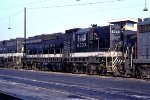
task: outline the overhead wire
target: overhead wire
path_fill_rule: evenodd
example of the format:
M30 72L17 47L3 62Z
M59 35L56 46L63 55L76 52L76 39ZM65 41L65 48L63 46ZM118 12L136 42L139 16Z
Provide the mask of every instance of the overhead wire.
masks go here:
M43 7L45 6L41 7L30 7L32 8L29 7L28 9L41 9L52 8L56 8L65 7L69 7L80 6L91 5L103 3L110 3L120 1L124 1L122 0L111 0L107 1L95 2L85 3L75 4L61 5L51 6L47 6Z
M23 12L23 10L20 10L10 15L10 17L12 17L18 14Z
M135 5L126 7L125 6L120 8L120 6L118 9L118 7L110 9L104 9L92 11L82 12L67 14L55 16L51 16L45 17L40 18L40 19L44 18L43 19L51 17L58 17L56 18L61 17L70 16L75 15L79 15L92 13L96 13L101 11L105 12L106 11L116 10L128 8L142 6L144 5ZM61 7L68 7L79 6L90 5L102 3L109 3L119 1L124 1L122 0L111 0L107 1L100 2L86 3L77 4L69 5L62 5L54 6L46 7L42 7L28 8L26 9L41 9L46 8ZM19 10L21 11L18 11L10 15L10 17L12 17L22 12L23 12L23 10ZM0 20L4 20L2 19L0 19ZM8 20L8 17L7 18ZM35 20L35 17L34 18Z
M96 2L84 3L77 4L65 5L58 5L54 6L40 7L36 7L32 8L28 7L27 9L44 9L42 8L46 9L49 8L53 8L57 7L55 8L66 7L71 7L78 6L91 5L103 3L110 3L120 1L124 1L122 0L111 0L107 1ZM19 6L27 5L31 4L38 3L45 1L49 1L47 0L38 0L40 1L32 2L28 3L14 6L6 8L4 9L7 9ZM9 16L10 17L12 17L22 12L23 12L23 10L19 10L21 11L18 11ZM0 21L6 19L8 19L8 15L7 17L1 18Z
M110 9L104 9L91 11L84 12L72 13L61 15L53 16L43 17L39 18L38 16L38 19L42 19L54 17L55 18L61 17L70 16L77 15L75 16L86 14L97 13L98 11L98 13L102 11L104 11L101 13L107 12L105 11L119 10L130 8L139 7L140 6L144 6L142 5L132 5L134 6L130 6L126 7L127 6L122 7L118 7ZM35 19L35 18L36 17L32 18Z
M2 10L6 10L18 7L22 6L20 7L29 5L34 4L35 4L47 1L49 0L38 0L40 1L35 1L22 4L12 6L1 9Z
M9 16L8 18L8 16L6 17L1 18L0 21L3 20L8 19L10 17L11 18L14 16L23 12L23 10L20 10L10 15Z
M39 3L44 2L49 0L38 0L40 1L35 1L31 2L18 5L11 6L0 10L0 11L3 10L8 10L9 9L18 7L28 5ZM10 17L12 17L24 11L22 10L20 10L10 15L9 16ZM0 21L3 20L9 19L8 18L8 15L7 17L4 17L0 19Z

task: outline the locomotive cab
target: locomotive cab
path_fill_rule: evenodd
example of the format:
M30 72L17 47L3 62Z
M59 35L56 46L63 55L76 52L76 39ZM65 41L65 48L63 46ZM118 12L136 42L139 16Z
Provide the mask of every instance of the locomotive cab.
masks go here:
M108 49L109 47L109 26L105 26L101 27L100 26L96 26L96 27L87 28L80 30L77 32L76 33L76 51L79 52L97 52L101 50Z

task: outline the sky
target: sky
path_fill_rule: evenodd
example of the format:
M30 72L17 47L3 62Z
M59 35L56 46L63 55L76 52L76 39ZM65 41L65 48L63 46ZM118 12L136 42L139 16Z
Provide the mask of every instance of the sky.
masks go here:
M107 23L113 19L130 18L138 19L136 18L142 18L150 17L150 0L147 0L146 4L147 4L148 11L144 12L143 10L145 6L145 0L1 0L0 7L0 41L3 40L8 40L13 38L22 37L24 36L24 7L26 7L27 17L27 25L26 23L27 28L26 33L27 37L43 34L48 34L60 32L65 32L65 30L73 28L86 28L91 26L91 24L96 24L100 26L109 25L109 23ZM9 30L8 27L12 27Z

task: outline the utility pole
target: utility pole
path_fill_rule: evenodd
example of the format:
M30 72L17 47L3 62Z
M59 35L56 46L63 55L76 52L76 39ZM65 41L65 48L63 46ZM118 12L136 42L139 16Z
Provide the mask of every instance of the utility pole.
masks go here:
M25 64L26 54L26 8L24 6L24 45L23 58L23 70L25 68Z
M26 8L24 6L24 56L25 58L26 48Z

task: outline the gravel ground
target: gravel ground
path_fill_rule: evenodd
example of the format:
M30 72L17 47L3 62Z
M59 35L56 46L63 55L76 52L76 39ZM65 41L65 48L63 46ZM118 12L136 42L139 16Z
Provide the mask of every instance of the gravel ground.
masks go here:
M0 69L0 90L11 94L26 100L150 100L150 81L140 80L139 79L127 78L114 77L94 76L82 74L76 74L60 73L48 72L28 71L18 70L4 69Z
M60 91L56 90L52 90L44 88L41 88L34 86L27 85L13 82L6 81L4 80L0 80L0 90L9 94L13 96L15 96L25 100L88 100L83 98L84 97L77 97L76 95L65 92Z

